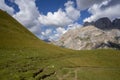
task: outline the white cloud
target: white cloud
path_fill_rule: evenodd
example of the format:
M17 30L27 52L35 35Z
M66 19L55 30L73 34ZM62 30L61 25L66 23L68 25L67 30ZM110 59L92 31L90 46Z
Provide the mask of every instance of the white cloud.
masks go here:
M8 12L10 14L17 20L22 24L27 27L30 31L34 33L39 37L43 38L41 39L46 39L46 38L50 40L58 40L60 36L66 32L68 30L73 28L73 26L77 26L78 24L74 23L76 24L72 23L75 22L80 16L80 11L74 7L74 2L70 1L68 1L68 2L64 4L65 8L66 9L58 9L58 11L51 13L53 12L48 12L48 14L46 15L41 15L38 10L35 3L35 0L9 0L10 2L15 3L18 7L20 11L15 14L13 14L14 10L11 6L10 8L7 4L5 4L4 0L1 0L0 7L0 9L4 10ZM54 32L51 28L44 30L46 31L41 31L41 26L57 26L55 30ZM63 27L70 25L72 26L70 26L66 29Z
M80 11L75 8L74 7L74 3L71 1L67 1L69 2L65 3L65 11L64 11L61 9L62 8L58 9L58 11L53 13L52 12L48 12L47 15L40 15L39 18L40 23L46 26L50 26L63 27L68 25L72 23L79 18L80 14Z
M52 28L47 29L43 32L40 33L43 34L39 37L41 37L41 39L45 40L43 39L47 39L51 41L56 40L58 40L61 36L62 35L68 30L65 30L65 28L59 27L57 27L57 29L56 27L54 31Z
M15 0L15 2L18 6L20 10L20 11L13 15L14 18L16 19L25 26L31 31L35 33L36 34L40 33L40 27L41 25L38 20L39 14L39 12L36 6L35 1L36 0Z
M1 0L0 3L0 9L7 11L9 14L13 15L14 11L14 9L13 8L8 6L7 4L6 6L5 0Z
M77 6L80 11L83 10L88 9L88 12L92 14L91 16L83 20L85 21L83 22L88 21L89 22L94 21L102 17L107 17L111 19L112 21L115 17L116 18L120 17L120 15L118 11L120 10L120 0L76 0Z
M77 23L72 24L68 25L68 26L67 30L72 29L74 29L82 27L82 25Z
M70 1L68 1L68 2L64 4L66 8L65 9L66 13L68 17L75 21L76 20L80 17L80 11L78 9L74 8L74 2Z
M72 27L73 25L76 20L80 17L80 12L79 10L75 8L75 5L73 1L68 1L68 2L64 4L65 8L66 9L61 9L60 7L57 11L52 13L53 12L48 12L47 15L44 15L40 14L36 6L35 1L36 0L9 0L10 2L15 3L18 7L20 11L15 14L13 14L14 10L11 6L10 8L7 4L5 4L4 0L1 0L0 7L0 9L6 10L9 13L17 20L26 27L32 32L38 36L39 37L43 39L56 40L69 29L70 29L74 28ZM55 28L53 31L53 28L46 28L46 30L44 31L41 30L41 27L45 27L46 26L56 26L56 28L54 27ZM69 26L68 29L66 29L64 27L70 25L72 25L72 26ZM79 25L77 24L78 25L74 25L75 26Z
M50 36L52 36L52 29L47 29L43 32L42 30L40 37L41 39L45 40L46 39L50 40Z
M55 28L54 32L52 29L45 29L47 30L41 33L43 35L40 36L42 40L43 39L49 39L50 41L54 41L52 40L56 41L65 33L69 30L72 29L81 28L79 27L83 26L77 23L72 23L74 24L69 24L67 28L66 29L63 27L59 27Z
M115 17L116 18L120 17L120 13L118 12L120 9L120 0L76 0L78 8L81 10L89 9L88 10L88 12L92 14L90 17L84 19L84 22L88 21L89 22L94 21L102 17L107 17L111 19L112 21Z
M32 32L37 35L40 35L41 31L41 25L38 20L34 21L35 23L35 24L29 28L28 29ZM32 24L32 23L31 22L31 24Z
M80 10L84 10L95 4L98 4L104 1L108 1L106 0L76 0L77 5Z
M37 19L37 18L39 15L39 13L36 6L35 7L35 3L34 0L15 0L15 2L18 6L20 10L20 11L13 16L19 21L26 26L28 26L32 25L31 22L32 22Z
M52 30L50 29L48 29L44 32L42 32L42 35L47 36L51 34Z
M65 28L58 27L56 30L57 33L60 34L64 34L66 32Z
M47 12L49 13L45 16L46 15L40 15L39 18L40 23L46 26L55 26L59 27L60 26L64 27L64 26L69 24L73 22L69 17L68 18L65 12L63 12L60 8L57 12L51 13L53 12Z
M53 40L58 40L67 30L65 28L59 27L55 29L57 30L53 32L55 33L48 38L52 41Z
M69 24L67 29L60 27L59 26L56 30L56 34L50 39L53 40L57 40L65 33L69 30L72 29L80 28L81 26L81 25L77 23L72 23L74 24Z
M106 0L108 1L103 1L103 2L99 4L95 4L89 8L89 11L92 15L89 17L85 19L84 18L84 22L88 21L89 22L94 21L102 17L107 17L111 19L112 21L115 17L116 18L120 17L120 13L118 12L120 9L120 4L118 4L111 6L105 7L104 9L101 7L105 6L110 5L108 4L112 1L110 0Z

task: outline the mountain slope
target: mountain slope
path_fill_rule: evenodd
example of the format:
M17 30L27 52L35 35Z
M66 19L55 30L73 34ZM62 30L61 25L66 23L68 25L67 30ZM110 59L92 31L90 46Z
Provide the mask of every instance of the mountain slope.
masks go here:
M1 37L0 41L0 45L1 43L0 47L6 46L10 47L8 46L13 47L18 47L23 46L23 47L27 46L27 47L31 45L34 46L32 43L36 44L35 43L35 41L37 45L38 39L39 38L37 38L29 31L14 19L5 12L0 10L0 39Z
M0 48L23 48L27 47L36 48L44 48L48 47L46 48L51 49L51 47L61 50L61 49L53 45L50 45L39 39L29 31L22 25L18 22L12 17L7 13L4 11L0 10Z
M60 46L72 49L78 50L87 49L89 50L94 49L107 48L111 48L120 49L120 30L118 27L117 29L118 25L118 22L116 21L117 23L117 27L114 27L112 26L112 22L109 22L111 21L107 18L102 18L98 20L94 23L95 22L89 23L83 24L87 26L85 26L77 29L71 30L70 30L63 35L60 40L55 43L56 44Z
M30 32L15 20L6 13L2 11L0 11L0 80L97 80L99 77L99 80L119 80L120 78L120 51L118 50L114 50L110 49L106 50L96 50L76 51L68 49L60 48L56 46L48 44L42 41L37 38Z

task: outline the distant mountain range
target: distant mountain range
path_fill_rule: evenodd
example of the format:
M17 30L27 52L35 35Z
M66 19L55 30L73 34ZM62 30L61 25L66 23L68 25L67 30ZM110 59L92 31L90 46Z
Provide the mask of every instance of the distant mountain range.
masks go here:
M105 17L103 18L101 18L97 20L94 22L85 22L83 25L83 27L72 30L70 30L63 35L57 42L54 42L54 44L62 47L78 50L85 50L83 49L87 50L85 49L89 50L94 49L109 48L120 49L120 19L116 19L112 21L109 18Z

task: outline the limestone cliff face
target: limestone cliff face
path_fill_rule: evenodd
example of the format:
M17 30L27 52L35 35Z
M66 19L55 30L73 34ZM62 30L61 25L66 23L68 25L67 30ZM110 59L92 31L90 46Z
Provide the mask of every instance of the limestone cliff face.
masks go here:
M72 30L70 30L63 35L60 39L60 40L54 43L55 44L62 47L78 50L87 50L85 49L89 50L93 49L106 48L111 48L120 49L120 31L119 27L120 29L119 21L113 21L115 26L116 25L118 26L115 28L111 28L113 27L113 23L110 20L102 18L105 20L101 20L101 19L95 22L95 25L88 25L84 27L79 28ZM95 26L96 24L97 26L97 27ZM108 27L108 31L107 29Z

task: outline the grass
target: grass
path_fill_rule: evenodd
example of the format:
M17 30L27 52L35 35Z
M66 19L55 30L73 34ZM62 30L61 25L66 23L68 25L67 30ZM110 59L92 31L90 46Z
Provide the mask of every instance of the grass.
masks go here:
M40 40L36 37L24 27L14 19L7 14L7 13L0 10L0 80L120 80L120 51L118 50L107 49L91 50L84 50L78 51L67 49L62 48L49 44L46 43Z
M29 49L0 49L0 75L1 80L22 80L21 78L27 79L28 80L33 79L31 80L36 80L37 78L38 77L34 78L33 76L35 71L36 72L40 70L38 69L44 69L43 72L39 73L38 78L42 75L46 75L54 71L57 73L55 74L54 74L52 78L56 78L56 74L57 75L61 77L66 74L70 71L75 71L73 70L79 69L78 75L78 79L81 75L82 79L83 80L96 80L98 76L99 78L99 80L105 80L111 78L110 80L117 80L116 78L120 79L120 77L117 75L120 75L120 63L119 59L120 55L120 51L114 50L103 50L85 51L76 51L64 53L51 53L44 51L46 52L41 52L41 50L35 49L31 49L27 48ZM113 53L108 53L109 51ZM100 69L98 68L95 67L100 67ZM86 79L87 77L89 79ZM64 69L66 68L67 70ZM50 78L52 77L47 77ZM59 79L54 79L57 80ZM69 78L68 76L67 78ZM86 78L84 78L85 76ZM67 80L66 78L65 80ZM114 76L111 76L112 75ZM116 76L118 77L115 77Z

